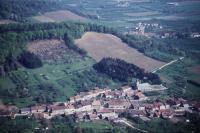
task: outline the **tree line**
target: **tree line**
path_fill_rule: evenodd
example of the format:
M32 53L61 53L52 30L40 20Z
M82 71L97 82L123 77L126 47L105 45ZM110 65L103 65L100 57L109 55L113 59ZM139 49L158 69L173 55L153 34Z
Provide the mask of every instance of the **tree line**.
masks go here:
M136 65L125 62L124 60L111 58L110 57L108 58L103 58L100 62L96 63L93 67L99 72L104 73L108 75L114 79L116 79L122 81L128 81L128 80L133 78L137 78L145 82L150 82L152 84L160 84L161 82L161 81L158 75L153 73L145 72L145 70L138 67Z
M50 11L53 11L59 9L64 9L65 7L64 2L67 2L63 0L27 0L0 0L0 19L11 19L17 21L24 21L25 19L25 18L42 13Z
M83 33L89 31L101 32L106 33L113 33L117 32L114 29L101 25L87 23L73 22L64 22L62 23L22 23L3 25L0 26L0 74L4 73L11 70L15 70L12 66L17 64L13 63L16 62L22 59L18 59L22 57L23 57L23 53L26 52L26 45L28 41L31 41L43 39L62 39L64 40L66 45L71 49L72 49L82 55L86 55L86 52L78 47L74 44L74 39L79 38L80 38ZM8 60L11 60L12 62L8 62ZM34 57L36 56L32 56L30 57Z

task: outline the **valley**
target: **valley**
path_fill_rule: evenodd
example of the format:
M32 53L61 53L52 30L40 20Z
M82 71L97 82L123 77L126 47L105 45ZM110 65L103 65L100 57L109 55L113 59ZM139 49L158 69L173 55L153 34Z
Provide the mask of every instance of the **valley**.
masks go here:
M0 132L5 133L37 133L41 132L58 133L105 133L103 132L117 133L153 132L157 133L170 132L179 132L198 133L200 125L199 116L200 106L200 74L199 70L200 58L200 29L199 25L200 21L200 0L194 0L91 0L22 0L18 1L14 0L0 0Z

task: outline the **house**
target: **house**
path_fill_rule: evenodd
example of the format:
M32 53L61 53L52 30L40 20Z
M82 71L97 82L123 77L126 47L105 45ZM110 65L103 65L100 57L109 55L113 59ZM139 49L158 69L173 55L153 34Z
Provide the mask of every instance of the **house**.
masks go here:
M200 33L192 33L191 36L191 38L200 38Z
M166 106L164 105L162 105L158 108L161 110L165 110L166 108Z
M114 98L123 98L122 91L115 89L117 90L114 90L112 96L113 94Z
M115 96L115 92L113 91L109 91L111 92L107 92L102 95L106 96L104 97L108 99L109 98L114 98Z
M161 84L162 85L152 85L148 83L140 83L138 80L137 83L137 89L141 91L142 92L156 91L164 90L169 89L165 87Z
M108 108L117 109L122 109L129 108L131 105L132 104L125 99L112 99L109 101L108 101L107 105L108 103Z
M133 91L132 87L128 86L123 86L122 88L121 86L122 94L123 96L127 96L130 97L134 95L134 89Z
M0 107L0 117L9 117L14 118L16 113L20 112L19 111L17 107L15 106L9 106L1 104Z
M51 114L51 116L61 115L65 113L67 108L66 106L57 106L53 105L49 107L51 111L49 111Z
M103 89L99 89L97 86L95 89L90 91L86 93L87 92L81 93L79 94L81 95L77 95L73 97L70 97L70 103L73 103L77 101L81 101L82 99L82 101L86 100L90 100L95 97L96 97L101 94L106 93L111 91L111 89L106 89L108 88Z
M11 112L8 108L8 106L2 105L0 105L0 117L10 117L11 116Z
M44 112L46 109L47 105L35 105L37 106L32 106L31 109L31 113L35 113Z
M192 103L194 104L192 105L194 109L195 110L199 112L200 112L200 102L194 102L196 103Z
M174 111L171 109L167 109L163 110L160 110L161 113L163 118L173 118L174 114Z
M144 103L143 105L145 108L145 110L152 110L153 106L153 104L149 103Z
M83 105L80 107L76 109L76 112L89 111L93 110L92 105L90 104L86 105Z
M92 105L92 101L88 101L90 100L86 101L88 100L84 101L80 101L79 103L77 103L74 105L76 109L76 113L77 112L89 111L93 110L91 103Z
M70 104L68 104L67 106L66 104L65 114L73 114L75 111L75 109L74 105Z
M132 90L132 87L128 86L123 86L119 89L121 89L123 93L125 93Z
M93 110L94 109L99 109L101 105L101 102L98 100L94 100L92 103Z
M132 117L146 116L146 112L143 110L142 110L129 109L125 112L127 113Z
M113 111L118 114L122 113L126 111L126 109L114 109Z
M98 120L99 118L97 114L93 113L91 113L90 115L89 113L90 120Z
M97 87L95 89L88 92L88 94L83 97L82 100L90 100L92 98L96 97L101 94L108 92L112 91L110 90L112 89L106 89L108 88L102 89L101 89Z
M41 119L45 118L45 113L33 113L33 117L36 119Z
M185 111L184 109L175 109L174 111L174 115L177 116L184 116L186 112Z
M113 110L105 108L103 108L99 110L98 113L98 114L102 116L102 119L108 118L109 119L113 119L118 118L118 114L113 111Z
M70 97L70 103L75 103L73 102L80 101L81 100L81 96L79 95L75 95L77 96Z
M21 114L27 115L31 113L31 108L23 108L21 109L20 109L19 113L20 111L20 115Z
M139 110L145 110L145 108L146 107L143 106L139 107Z
M141 91L137 91L134 93L134 97L140 98L137 100L141 100L142 101L147 99L147 98Z

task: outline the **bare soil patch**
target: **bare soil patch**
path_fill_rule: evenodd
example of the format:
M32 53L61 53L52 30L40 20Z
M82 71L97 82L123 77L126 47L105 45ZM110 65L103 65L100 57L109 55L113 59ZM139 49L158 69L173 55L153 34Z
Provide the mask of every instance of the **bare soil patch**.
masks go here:
M3 19L4 20L0 20L0 25L4 24L17 23L15 21Z
M82 38L75 40L75 43L81 48L85 49L89 54L92 57L97 61L99 61L103 58L106 57L110 57L122 59L128 62L136 65L141 68L143 68L147 71L152 71L155 69L160 67L167 63L159 61L146 56L142 53L133 48L130 47L126 44L122 42L120 38L117 37L110 34L106 34L93 32L86 32L82 37Z
M141 12L129 13L125 13L125 15L132 17L138 17L149 16L161 14L159 12L155 11L149 11L147 12Z
M192 67L192 72L199 74L200 74L200 66L195 66L197 67Z
M54 22L56 21L52 19L43 15L44 16L36 16L32 18L34 19L41 22Z
M44 61L48 63L67 63L69 60L70 56L79 57L80 57L79 55L72 50L68 49L68 48L65 44L63 40L59 40L53 39L51 40L40 40L29 42L27 46L28 51L33 53L37 55Z
M58 11L48 12L43 15L39 16L36 16L32 18L34 19L41 22L60 22L68 20L79 21L86 21L87 19L72 12L67 10L60 10Z

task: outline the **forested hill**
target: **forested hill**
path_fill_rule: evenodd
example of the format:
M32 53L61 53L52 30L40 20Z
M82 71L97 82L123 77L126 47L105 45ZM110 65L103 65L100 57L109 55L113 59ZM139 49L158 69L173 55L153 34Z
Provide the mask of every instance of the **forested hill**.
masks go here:
M128 63L120 59L107 58L103 58L101 61L94 65L94 68L98 71L106 74L114 79L117 79L121 81L127 81L133 77L141 80L145 82L150 82L152 84L159 84L162 82L157 74L145 72L144 69L142 69L133 64Z
M36 23L32 24L28 23L16 24L1 25L0 28L0 67L2 71L2 66L5 71L9 71L13 69L16 69L16 63L15 63L19 56L25 51L26 51L26 43L29 41L37 40L42 39L63 39L68 47L72 49L81 54L85 54L85 52L79 48L74 45L74 39L77 38L81 37L82 34L87 31L93 31L113 34L117 32L114 29L110 28L100 25L92 24L69 22L65 22L61 23Z
M43 13L48 11L52 11L58 9L62 9L63 5L63 3L62 5L63 0L0 0L0 19L10 19L18 21L22 21L24 18L39 14L39 13Z

